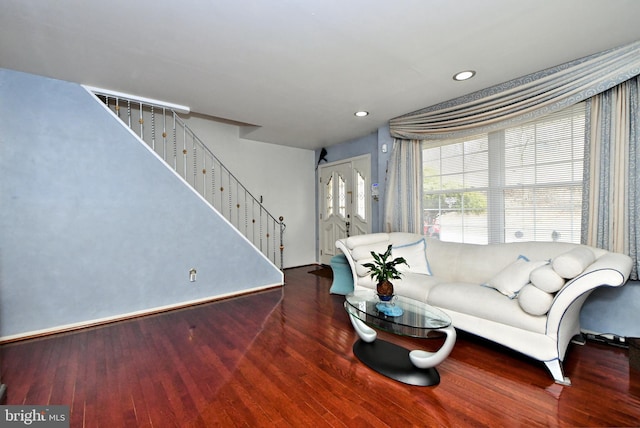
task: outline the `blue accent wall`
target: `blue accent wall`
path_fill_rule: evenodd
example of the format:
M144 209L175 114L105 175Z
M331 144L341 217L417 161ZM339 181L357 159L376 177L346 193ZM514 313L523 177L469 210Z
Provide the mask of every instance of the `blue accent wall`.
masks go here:
M629 281L622 287L602 287L593 291L583 306L581 314L581 329L603 334L613 334L624 337L640 337L640 281Z
M183 182L82 88L76 84L0 69L0 337L6 337L133 313L282 284L284 275ZM189 282L190 268L197 269L196 282Z

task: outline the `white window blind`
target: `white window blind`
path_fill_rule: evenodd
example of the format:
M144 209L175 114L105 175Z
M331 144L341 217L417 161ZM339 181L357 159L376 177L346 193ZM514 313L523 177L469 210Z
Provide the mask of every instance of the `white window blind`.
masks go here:
M584 104L582 103L530 123L462 140L441 142L434 148L431 142L423 149L425 234L449 241L477 243L531 241L552 241L579 242L582 201L582 176L584 145Z

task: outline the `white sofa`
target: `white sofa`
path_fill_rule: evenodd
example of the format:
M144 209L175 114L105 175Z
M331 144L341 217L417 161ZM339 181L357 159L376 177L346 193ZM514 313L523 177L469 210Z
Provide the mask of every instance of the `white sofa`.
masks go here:
M451 318L454 327L496 342L545 363L555 381L567 385L571 383L563 371L562 362L572 338L580 333L579 317L581 308L588 295L599 286L623 286L630 274L632 262L628 256L582 245L557 242L529 242L482 245L445 242L410 233L375 233L338 240L335 245L346 255L353 276L355 289L375 289L375 283L362 264L372 261L371 251L382 254L389 245L393 246L393 257L404 256L410 267L400 265L404 270L401 280L393 280L396 294L425 302L446 312Z

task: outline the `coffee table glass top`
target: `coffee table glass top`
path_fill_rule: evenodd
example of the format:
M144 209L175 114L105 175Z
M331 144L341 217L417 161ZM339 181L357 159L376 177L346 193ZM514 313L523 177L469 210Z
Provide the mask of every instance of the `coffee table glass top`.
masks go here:
M380 301L374 290L359 290L346 296L344 306L347 312L367 324L385 331L400 335L423 338L429 337L433 330L448 327L451 323L451 319L442 311L419 301L401 296L395 296L391 302L385 304L394 306L402 310L402 314L398 316L385 315L379 308Z

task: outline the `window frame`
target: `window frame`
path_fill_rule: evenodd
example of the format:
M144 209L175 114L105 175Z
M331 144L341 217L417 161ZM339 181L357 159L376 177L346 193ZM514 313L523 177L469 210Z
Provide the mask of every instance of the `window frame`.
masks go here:
M583 142L582 153L576 157L575 152L574 133L576 125L576 117L584 119L585 109L584 103L580 103L555 113L527 123L474 136L458 139L435 142L431 141L423 143L423 151L455 144L462 144L461 153L465 156L464 143L486 137L487 151L487 179L486 186L470 187L466 183L458 189L444 189L443 184L443 178L450 174L443 173L442 162L442 149L439 156L440 164L439 174L440 190L428 191L423 188L423 195L441 195L448 193L457 193L461 195L471 192L486 192L486 243L521 242L518 238L510 239L507 235L506 201L505 192L515 189L528 189L532 192L546 188L577 190L582 193L583 180L581 168L579 181L573 173L573 180L567 181L555 181L548 183L537 182L522 184L507 184L506 147L506 131L546 123L563 118L573 118L570 122L571 158L570 163L580 162L581 167L584 159L584 145L586 141L585 133L583 127L581 137ZM442 204L442 197L438 197L437 216L426 215L434 208L425 208L425 234L430 234L431 227L430 219L441 216L443 211ZM468 215L461 206L461 242L477 242L477 240L465 240L465 230L470 230L469 226L465 226L465 220L469 221ZM577 243L581 242L579 230L578 233L570 233L571 240L567 241L565 236L560 240ZM530 233L533 237L525 240L543 240L536 238L536 226L538 221L534 219ZM572 223L580 224L580 217L574 220L575 213L567 218ZM536 149L546 141L535 137ZM546 163L536 161L532 166L535 170ZM461 174L469 173L463 166ZM459 199L464 206L463 195ZM440 225L438 225L438 237L440 237ZM425 172L425 176L437 177L430 175ZM538 128L533 131L537 134ZM581 199L581 205L585 204ZM463 156L463 165L465 161Z

